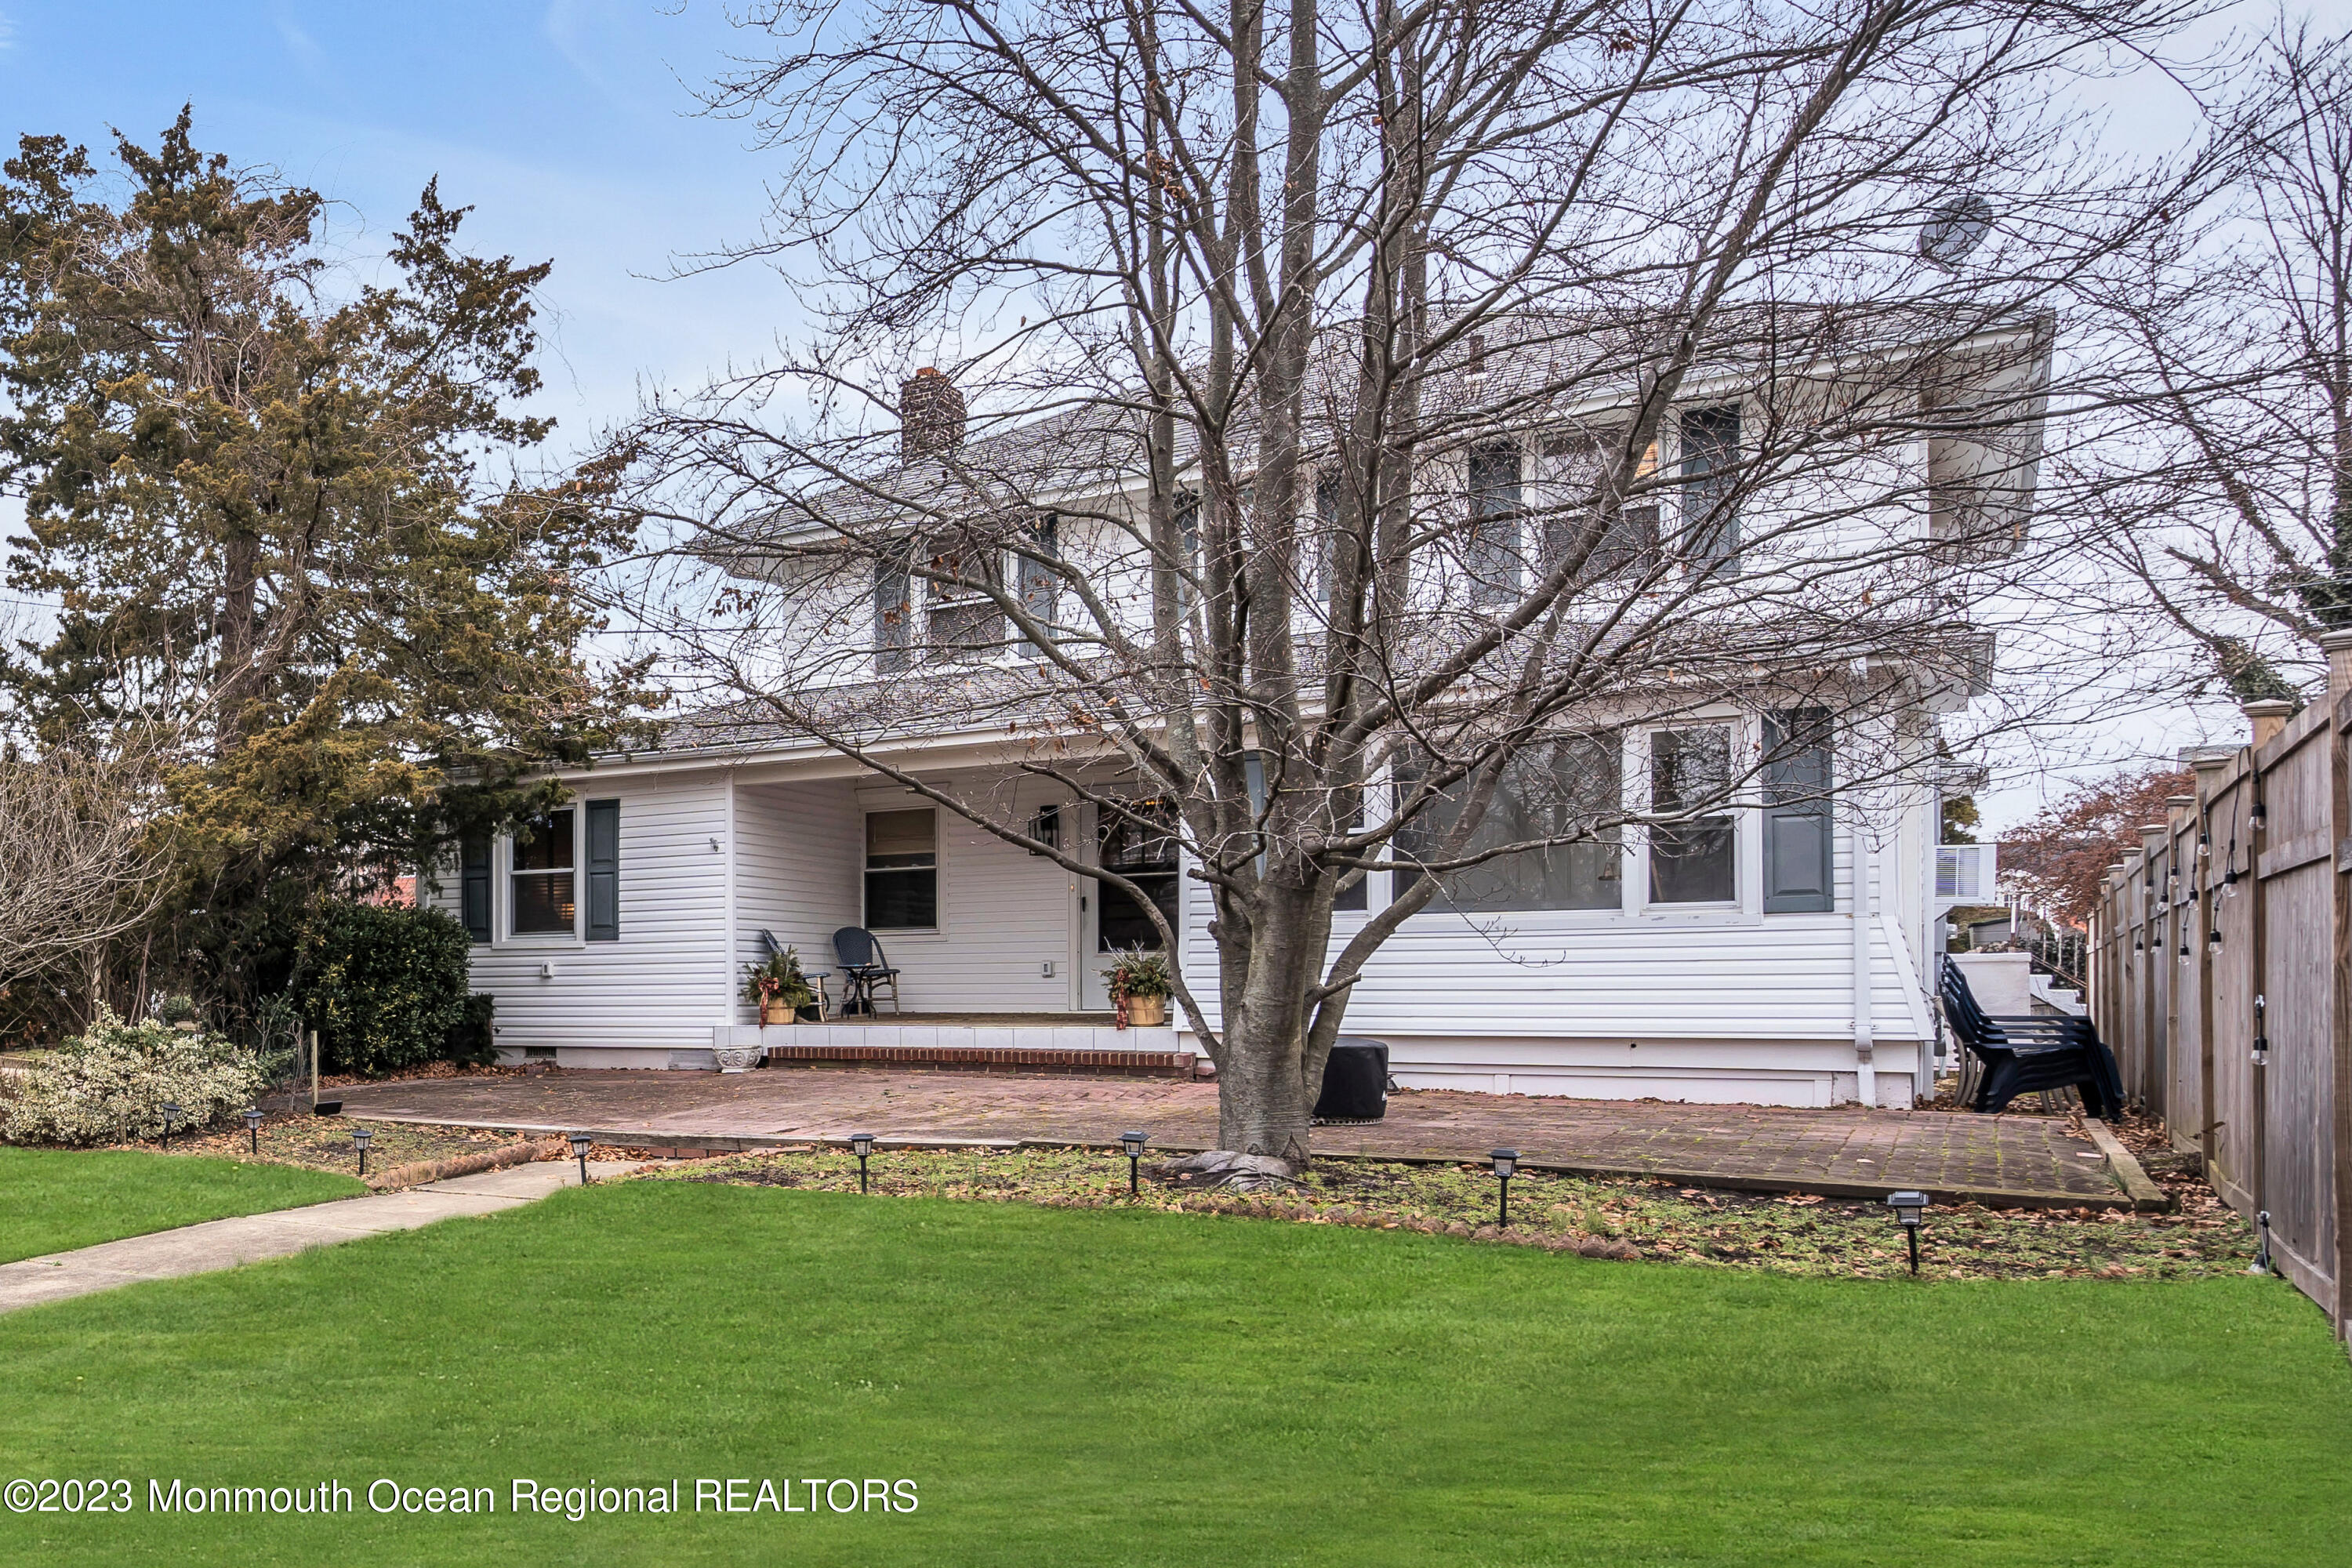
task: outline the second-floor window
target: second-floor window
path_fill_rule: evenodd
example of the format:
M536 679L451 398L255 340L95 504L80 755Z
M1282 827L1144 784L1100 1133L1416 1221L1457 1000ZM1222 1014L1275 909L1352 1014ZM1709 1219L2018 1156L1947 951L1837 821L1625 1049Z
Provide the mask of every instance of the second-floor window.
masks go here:
M1615 499L1616 468L1622 460L1626 432L1621 427L1566 431L1547 439L1544 447L1550 500L1543 520L1547 565L1580 552L1580 581L1591 582L1648 570L1658 561L1660 512L1654 495ZM1631 482L1637 489L1653 482L1657 466L1657 444L1651 441L1636 466Z
M929 661L936 663L970 663L1003 651L1007 640L1007 619L1000 604L987 591L1000 580L992 550L961 545L936 550L929 560L930 575L926 583L926 632Z

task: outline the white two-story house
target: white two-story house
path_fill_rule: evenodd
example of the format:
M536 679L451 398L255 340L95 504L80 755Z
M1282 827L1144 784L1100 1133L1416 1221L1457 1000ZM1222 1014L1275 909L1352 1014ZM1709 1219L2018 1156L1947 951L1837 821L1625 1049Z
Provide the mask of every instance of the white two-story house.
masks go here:
M1932 969L1941 910L1975 869L1939 849L1940 781L1951 773L1937 722L1973 694L1945 673L1871 671L1892 698L1835 741L1789 750L1789 712L1763 695L1654 711L1629 699L1622 723L1514 764L1480 833L1511 843L1544 808L1530 780L1652 812L1713 781L1736 781L1702 818L1668 829L1628 822L1595 842L1496 860L1457 874L1377 952L1354 993L1346 1029L1386 1042L1401 1085L1507 1093L1782 1104L1907 1106L1933 1091ZM479 843L436 876L434 898L468 926L476 986L495 994L501 1052L582 1067L709 1069L718 1047L766 1047L775 1058L1182 1071L1199 1050L1181 1013L1164 1028L1117 1028L1105 977L1108 954L1160 939L1132 895L1000 838L748 700L677 718L659 745L562 775L572 799L528 837ZM1016 646L992 605L907 572L772 572L737 541L712 555L733 571L792 589L796 678L890 708L892 721L860 744L1122 876L1172 917L1183 974L1216 1019L1208 897L1173 839L1137 830L1020 764L1019 748L1086 743L1079 730L967 699L996 666L942 658L941 647ZM1466 443L1427 482L1459 492L1476 525L1447 565L1472 610L1510 594L1557 544L1534 498L1580 473L1604 420L1528 424ZM2040 437L2012 419L2006 445L1923 426L1912 438L1877 437L1846 477L1881 532L1931 538L1953 489L1997 467L2021 530ZM845 927L872 931L898 973L898 1013L762 1028L743 991L743 968L786 943L845 1000L833 934ZM1643 462L1689 489L1761 437L1750 395L1696 379ZM1083 464L1087 496L1050 516L1054 547L1114 586L1125 566L1087 531L1116 462ZM1048 488L1069 439L1049 417L992 434ZM1333 941L1341 942L1417 873L1400 860L1344 893ZM2015 328L2025 351L2001 359L2010 392L2036 399L2049 349L2047 321ZM906 384L908 429L963 414L943 378L927 371ZM1609 547L1622 563L1655 558L1656 507L1625 509ZM1740 538L1726 526L1690 569L1738 583ZM932 461L910 437L899 493Z

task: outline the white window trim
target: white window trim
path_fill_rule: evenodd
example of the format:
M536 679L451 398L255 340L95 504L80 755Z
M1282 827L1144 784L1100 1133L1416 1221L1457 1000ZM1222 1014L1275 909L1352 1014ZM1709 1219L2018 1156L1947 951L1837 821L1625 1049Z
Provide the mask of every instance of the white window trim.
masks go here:
M935 802L922 801L908 804L880 803L863 798L859 802L859 925L880 937L922 941L943 939L948 932L950 910L944 824L945 813ZM928 810L933 815L934 925L924 927L883 927L871 924L866 905L867 867L866 863L868 837L866 819L877 813Z
M499 834L493 849L492 914L493 948L567 949L585 946L586 900L584 884L585 816L584 803L570 796L551 809L572 812L572 870L574 879L574 920L572 933L546 932L519 933L513 930L514 837L511 832Z
M1645 824L1628 824L1625 882L1626 913L1660 922L1744 924L1761 921L1761 809L1755 779L1748 779L1738 787L1717 815L1732 818L1734 895L1730 900L1698 902L1668 902L1651 900L1651 827ZM1624 768L1629 812L1647 812L1650 808L1652 736L1664 731L1717 726L1729 728L1733 768L1745 772L1758 744L1756 715L1735 710L1702 710L1675 720L1628 727L1628 744L1634 749Z

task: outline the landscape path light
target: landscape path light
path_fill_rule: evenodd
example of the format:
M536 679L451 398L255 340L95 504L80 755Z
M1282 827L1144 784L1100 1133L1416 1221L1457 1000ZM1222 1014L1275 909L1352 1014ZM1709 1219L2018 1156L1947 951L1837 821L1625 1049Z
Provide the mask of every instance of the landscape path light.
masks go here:
M1516 1150L1496 1149L1490 1154L1494 1172L1499 1183L1498 1226L1508 1227L1508 1185L1515 1173L1519 1155Z
M592 1135L583 1132L576 1132L569 1135L569 1142L579 1164L582 1185L588 1184L591 1180L587 1167L587 1154L593 1144Z
M353 1127L352 1139L358 1159L358 1173L363 1178L366 1173L367 1154L373 1137L373 1130L363 1125Z
M168 1149L176 1119L184 1113L182 1107L174 1103L166 1102L161 1108L164 1120L164 1124L162 1141L163 1147Z
M248 1108L242 1114L248 1130L251 1152L257 1155L257 1133L265 1115L257 1108Z
M1128 1131L1119 1135L1119 1142L1130 1163L1130 1196L1138 1195L1139 1192L1139 1166L1140 1157L1148 1142L1148 1133L1141 1131Z
M1919 1271L1918 1237L1922 1214L1930 1201L1923 1192L1906 1190L1890 1194L1885 1200L1885 1205L1894 1209L1898 1222L1905 1229L1908 1243L1910 1271L1915 1277Z
M859 1163L860 1175L860 1193L865 1194L868 1191L867 1177L867 1162L873 1152L875 1142L874 1135L866 1131L851 1134L849 1143Z

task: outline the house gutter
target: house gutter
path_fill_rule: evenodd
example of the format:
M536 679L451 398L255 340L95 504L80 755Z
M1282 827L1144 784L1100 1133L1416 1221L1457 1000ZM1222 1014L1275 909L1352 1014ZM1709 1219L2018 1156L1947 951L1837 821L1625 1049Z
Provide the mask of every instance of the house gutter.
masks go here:
M1867 831L1857 810L1850 827L1852 871L1852 1000L1853 1039L1857 1068L1858 1097L1865 1108L1876 1107L1872 1010L1870 940L1873 864Z

